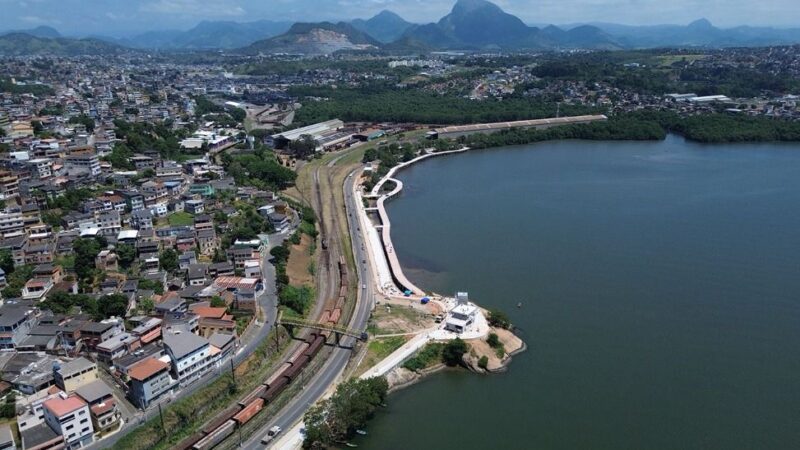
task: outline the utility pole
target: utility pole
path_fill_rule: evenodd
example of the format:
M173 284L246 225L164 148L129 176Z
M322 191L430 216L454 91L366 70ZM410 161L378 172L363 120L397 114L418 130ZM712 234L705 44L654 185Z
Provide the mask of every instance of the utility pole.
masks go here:
M166 436L166 432L165 428L163 415L162 410L161 403L158 403L158 407L162 431Z

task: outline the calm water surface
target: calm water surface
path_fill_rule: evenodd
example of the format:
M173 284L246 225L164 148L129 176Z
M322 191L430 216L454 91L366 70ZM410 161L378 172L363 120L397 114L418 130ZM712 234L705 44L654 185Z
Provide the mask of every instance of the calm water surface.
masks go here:
M505 309L519 328L530 349L515 358L508 373L488 377L455 372L437 375L391 397L389 406L369 425L369 435L356 441L362 449L403 449L798 449L800 444L800 146L766 144L703 146L674 137L655 143L558 142L480 151L428 160L399 174L406 191L389 205L395 247L410 277L424 288L445 294L464 289L481 305Z

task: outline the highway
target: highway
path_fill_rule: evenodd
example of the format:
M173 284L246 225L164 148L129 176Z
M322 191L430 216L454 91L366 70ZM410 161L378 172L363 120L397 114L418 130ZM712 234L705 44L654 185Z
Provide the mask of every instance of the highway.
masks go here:
M279 412L275 419L269 422L244 443L243 447L249 449L262 449L261 439L271 427L276 425L287 431L301 419L308 408L322 398L343 372L352 354L352 350L345 348L334 348L322 367L306 384L301 393ZM376 291L370 264L363 262L367 260L365 245L355 211L359 200L353 192L357 172L361 170L360 168L350 173L346 179L343 187L346 206L349 233L351 237L358 278L356 307L348 328L355 329L365 329L372 310ZM342 345L349 348L355 344L355 339L348 337L342 337ZM332 167L344 154L329 162L328 167ZM319 182L315 175L315 182Z

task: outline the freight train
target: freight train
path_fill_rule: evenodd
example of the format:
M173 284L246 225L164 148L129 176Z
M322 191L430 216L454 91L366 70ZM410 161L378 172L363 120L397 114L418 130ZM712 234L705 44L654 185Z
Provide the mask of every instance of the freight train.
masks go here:
M301 344L297 351L271 376L263 383L236 403L223 411L194 434L180 442L175 448L179 450L209 450L230 436L240 427L249 421L291 383L320 350L330 335L330 331L313 331ZM340 289L338 298L333 307L325 310L321 316L319 323L331 326L337 325L342 316L342 309L346 301L348 283L348 273L345 260L342 256L337 263L340 277Z

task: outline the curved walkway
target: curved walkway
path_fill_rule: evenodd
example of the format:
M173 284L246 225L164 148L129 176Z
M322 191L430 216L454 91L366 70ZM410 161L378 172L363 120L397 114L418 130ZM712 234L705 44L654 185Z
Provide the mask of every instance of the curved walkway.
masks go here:
M391 169L373 188L368 198L377 198L377 208L381 223L381 234L385 256L388 261L389 267L395 279L401 285L400 288L411 291L413 295L420 296L425 295L425 292L412 283L404 274L399 260L394 249L391 238L391 222L384 205L385 201L392 198L402 191L403 187L403 183L392 176L400 170L430 157L464 152L470 149L466 147L460 149L435 153L431 152L427 152L407 162L399 164ZM395 187L390 192L383 194L379 194L380 190L387 181L391 181L395 183Z

